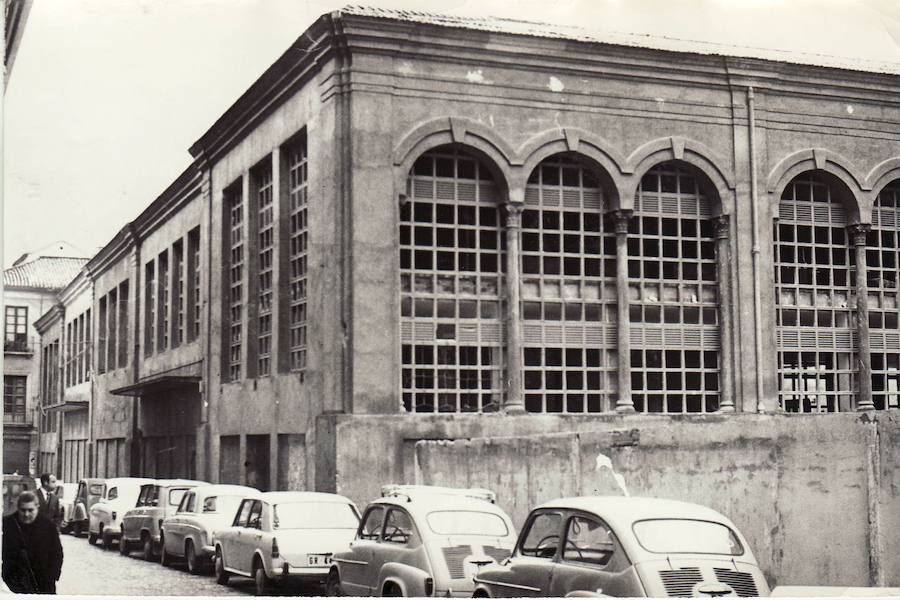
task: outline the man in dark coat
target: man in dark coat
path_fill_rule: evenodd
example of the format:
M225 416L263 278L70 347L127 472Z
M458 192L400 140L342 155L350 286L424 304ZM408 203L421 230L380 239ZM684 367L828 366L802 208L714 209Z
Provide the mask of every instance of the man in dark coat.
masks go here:
M20 494L17 500L17 511L3 518L2 527L2 579L13 593L33 593L56 594L56 582L60 577L63 560L63 552L56 526L48 519L39 515L39 502L34 492L26 491Z
M56 493L56 477L49 473L45 473L40 476L41 488L37 490L36 494L39 501L39 513L48 519L59 527L61 523L63 515L62 509L59 503L59 499Z

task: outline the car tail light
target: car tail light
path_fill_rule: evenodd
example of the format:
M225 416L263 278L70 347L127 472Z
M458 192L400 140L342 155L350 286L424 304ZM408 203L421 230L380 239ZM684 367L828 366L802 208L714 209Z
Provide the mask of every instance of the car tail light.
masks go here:
M280 556L279 547L278 549L277 539L273 538L272 542L271 555L272 558L277 558Z
M433 578L429 577L425 579L425 591L424 589L425 596L432 596L434 592L434 582Z

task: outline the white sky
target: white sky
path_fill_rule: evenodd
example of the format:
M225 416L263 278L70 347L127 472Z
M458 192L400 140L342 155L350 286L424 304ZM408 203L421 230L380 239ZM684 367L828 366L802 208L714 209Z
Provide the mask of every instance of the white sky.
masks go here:
M349 2L331 0L34 0L6 94L4 109L3 265L8 266L21 254L63 239L93 254L152 201L192 161L187 149L319 15ZM466 15L500 16L608 30L900 63L900 0L518 0L353 0L353 3Z

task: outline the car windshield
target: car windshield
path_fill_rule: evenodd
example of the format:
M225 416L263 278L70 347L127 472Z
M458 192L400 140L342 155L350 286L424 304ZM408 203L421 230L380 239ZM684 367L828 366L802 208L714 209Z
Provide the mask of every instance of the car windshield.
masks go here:
M349 504L338 502L283 502L274 506L273 515L273 524L275 529L349 529L356 530L358 526L358 516Z
M428 514L426 520L431 530L437 535L471 535L501 537L508 535L509 531L505 522L500 516L492 513L477 511L460 510L456 511L435 511Z
M206 497L203 501L203 505L202 512L207 513L215 512L234 516L238 506L243 498L241 495L221 495Z
M637 540L644 549L650 552L663 554L684 553L715 554L738 556L743 554L743 547L734 532L723 524L705 521L682 519L655 519L635 522L632 527Z

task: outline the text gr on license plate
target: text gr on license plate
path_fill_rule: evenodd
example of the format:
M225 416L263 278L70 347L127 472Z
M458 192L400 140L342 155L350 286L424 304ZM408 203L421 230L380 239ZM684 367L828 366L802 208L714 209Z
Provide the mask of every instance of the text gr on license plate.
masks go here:
M332 554L313 554L308 556L308 566L315 566L326 565L331 564L332 560Z

